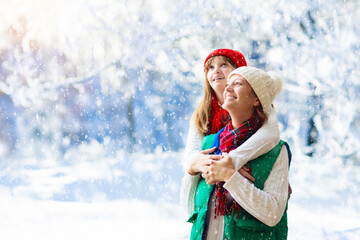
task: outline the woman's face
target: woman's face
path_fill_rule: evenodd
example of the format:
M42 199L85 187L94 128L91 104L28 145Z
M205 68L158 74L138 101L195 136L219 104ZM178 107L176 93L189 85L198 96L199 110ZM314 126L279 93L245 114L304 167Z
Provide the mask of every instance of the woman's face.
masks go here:
M227 110L231 113L231 111L238 113L246 114L250 114L250 118L253 113L254 106L259 106L260 102L253 91L252 88L245 78L236 74L231 76L227 83L224 93L224 101L223 108Z
M223 93L225 89L227 78L228 76L235 68L229 63L221 56L216 56L211 59L213 61L209 64L207 75L206 73L207 80L214 91L217 97L218 100L222 105L223 101Z

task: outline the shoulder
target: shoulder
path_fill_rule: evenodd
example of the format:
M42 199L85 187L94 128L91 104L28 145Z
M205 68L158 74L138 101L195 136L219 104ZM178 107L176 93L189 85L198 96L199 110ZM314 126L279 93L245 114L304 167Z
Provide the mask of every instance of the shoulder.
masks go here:
M291 152L290 145L285 141L281 140L283 143L282 147L282 151L283 151L287 153L288 163L289 161L289 166L290 166L292 158L292 154Z

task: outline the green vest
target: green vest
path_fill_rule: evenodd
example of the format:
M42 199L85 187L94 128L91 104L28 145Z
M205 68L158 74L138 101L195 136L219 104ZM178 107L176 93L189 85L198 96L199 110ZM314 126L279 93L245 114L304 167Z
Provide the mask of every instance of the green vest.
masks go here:
M287 205L283 215L283 216L279 223L275 227L270 227L261 222L244 210L240 210L239 217L237 213L225 215L224 238L230 239L277 239L287 239L287 234L288 230L287 223ZM193 223L191 234L191 239L201 240L204 230L208 203L214 188L214 185L208 185L204 179L205 178L200 177L195 196L195 210L187 222ZM253 160L249 161L253 176L255 179L254 184L257 188L262 189L265 182L269 175L282 147L285 142L281 140L277 146L267 153ZM213 134L205 137L202 144L202 150L211 148L215 135Z

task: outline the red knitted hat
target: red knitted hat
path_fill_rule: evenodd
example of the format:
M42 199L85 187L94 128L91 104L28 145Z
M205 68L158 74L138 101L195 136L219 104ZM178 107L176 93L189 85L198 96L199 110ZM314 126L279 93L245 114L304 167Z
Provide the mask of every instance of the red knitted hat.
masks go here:
M220 55L225 56L231 59L237 67L247 66L247 62L246 62L245 58L241 52L235 50L229 49L216 49L209 54L205 60L204 65L205 68L206 63L211 57Z

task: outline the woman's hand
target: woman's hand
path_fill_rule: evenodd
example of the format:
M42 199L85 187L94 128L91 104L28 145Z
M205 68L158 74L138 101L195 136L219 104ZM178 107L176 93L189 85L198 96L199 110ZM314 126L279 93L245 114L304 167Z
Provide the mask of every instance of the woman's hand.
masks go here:
M217 184L221 182L226 182L236 171L235 172L235 167L231 157L227 153L223 153L221 159L217 161L211 160L210 159L210 164L204 167L205 172L202 173L202 177L204 177L208 185L209 184Z
M188 173L191 175L195 175L199 173L204 173L205 171L204 169L205 167L210 165L212 161L215 161L220 159L222 157L219 155L208 155L208 154L213 152L216 148L214 146L213 148L204 150L202 151L198 154L192 159L191 159L187 168Z

